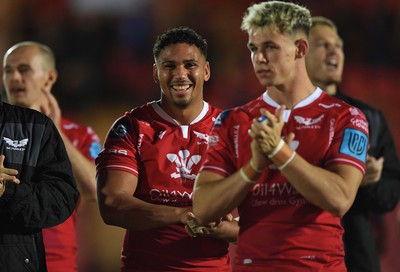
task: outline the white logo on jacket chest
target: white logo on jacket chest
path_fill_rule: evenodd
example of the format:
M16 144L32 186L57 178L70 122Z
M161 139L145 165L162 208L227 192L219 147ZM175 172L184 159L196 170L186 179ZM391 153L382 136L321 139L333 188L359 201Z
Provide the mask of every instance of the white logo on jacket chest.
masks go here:
M184 180L189 179L193 180L196 178L196 174L192 174L192 167L200 162L202 157L201 155L192 155L191 157L189 150L181 150L176 154L171 153L167 154L167 157L169 161L176 164L176 172L175 172L171 174L171 178L181 178L184 182Z
M5 137L3 137L3 139L6 143L6 149L20 151L24 151L27 144L29 140L28 138L21 140L13 140L9 138Z

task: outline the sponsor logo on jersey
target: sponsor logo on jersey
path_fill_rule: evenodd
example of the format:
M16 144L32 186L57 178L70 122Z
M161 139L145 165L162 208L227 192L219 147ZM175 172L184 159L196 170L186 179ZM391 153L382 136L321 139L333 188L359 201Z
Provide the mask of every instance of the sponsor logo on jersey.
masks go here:
M209 145L210 147L215 146L217 146L219 142L219 136L217 135L210 135L209 140Z
M152 189L149 192L150 198L152 201L156 201L162 203L176 203L180 205L181 206L187 206L189 202L183 202L180 200L183 200L187 199L191 201L193 192L175 190L169 191L170 190Z
M356 127L361 129L365 131L368 131L368 125L367 121L359 118L353 118L350 120L352 124Z
M209 142L209 137L210 139L209 135L195 131L193 131L195 135L199 138L200 142L199 140L198 144L208 144Z
M199 164L203 156L199 155L191 155L189 151L190 150L180 150L177 154L171 153L167 154L167 158L170 162L175 163L176 167L176 172L175 172L171 174L171 178L180 179L183 181L186 181L186 179L194 180L196 178L196 174L192 173L192 167L195 165Z
M294 116L295 121L300 124L309 127L318 123L324 118L324 114L320 116L315 118L308 118L300 116Z
M342 106L338 103L328 104L330 105L319 103L318 105L322 107L327 109L335 107L340 107Z
M351 115L356 116L361 115L360 111L358 111L360 110L354 107L351 107L349 110Z
M109 153L123 155L127 156L128 155L128 151L126 150L121 149L117 149L111 148L112 149L107 149L106 152Z
M5 137L3 137L3 141L5 141L6 145L6 149L10 150L21 151L25 151L25 148L29 140L28 138L20 140L13 140L9 138Z
M234 129L233 134L234 146L235 154L235 158L239 158L239 133L240 125L236 125L232 128Z
M127 122L119 121L117 123L116 122L112 128L111 127L110 135L113 135L118 137L123 138L127 135L128 131L128 124L125 123Z
M219 114L213 125L213 127L221 127L222 125L222 121L226 118L227 118L230 113L230 111L229 110L225 110Z
M344 132L344 134L340 148L340 153L350 156L359 160L365 163L366 161L366 157L368 142L368 137L361 131L351 128L346 128Z

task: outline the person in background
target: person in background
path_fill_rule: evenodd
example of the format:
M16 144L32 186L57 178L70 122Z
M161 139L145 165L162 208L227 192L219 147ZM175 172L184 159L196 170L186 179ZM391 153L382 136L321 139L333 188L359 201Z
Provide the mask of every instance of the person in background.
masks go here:
M8 104L0 100L0 133L1 137L0 150L0 272L21 271L46 272L45 247L43 243L42 232L46 228L53 227L65 221L73 212L76 206L79 195L73 176L71 165L65 147L56 127L50 119L37 111Z
M57 73L54 54L48 46L34 41L25 41L16 44L6 51L3 61L3 81L8 100L12 104L40 111L51 118L58 130L65 145L80 195L79 204L71 216L62 224L43 230L43 237L45 245L47 266L49 271L60 271L70 272L78 270L78 259L77 232L76 227L78 219L84 220L84 214L80 214L81 209L85 211L90 204L97 209L96 196L95 166L94 161L101 148L99 137L90 127L80 125L61 116L61 111L57 101L52 92L52 88L57 79ZM85 247L85 235L81 236L79 246Z
M199 225L195 221L195 216L192 212L192 191L195 178L205 158L211 127L217 116L221 111L203 100L203 85L210 77L210 66L207 60L207 41L189 27L176 27L168 30L157 38L153 48L153 79L161 88L161 98L135 108L118 119L112 126L107 135L103 149L96 159L99 207L105 223L127 229L122 250L122 271L232 271L228 249L229 242L236 240L238 225L229 212L213 222Z
M311 16L309 10L296 4L279 1L269 1L251 5L243 18L241 28L248 33L248 46L255 73L260 83L266 90L261 96L242 106L223 111L215 123L211 132L207 158L196 180L193 196L193 211L199 224L215 220L238 206L240 230L237 245L235 267L237 271L289 272L308 271L345 271L341 218L351 206L364 174L368 139L367 121L360 110L326 94L312 83L307 73L305 59L308 52L308 33L311 26Z
M339 90L337 85L341 84L344 65L344 59L343 42L338 33L336 25L330 19L318 16L312 18L312 25L309 35L309 52L306 58L307 71L313 83L330 95L346 102L360 109L365 115L369 124L369 144L366 165L366 173L358 190L356 198L348 213L343 216L342 223L345 231L344 236L346 266L349 272L380 272L379 254L374 237L374 229L370 219L371 215L376 219L380 219L380 215L392 210L396 207L400 196L400 166L394 142L387 123L382 112L361 101L343 94Z

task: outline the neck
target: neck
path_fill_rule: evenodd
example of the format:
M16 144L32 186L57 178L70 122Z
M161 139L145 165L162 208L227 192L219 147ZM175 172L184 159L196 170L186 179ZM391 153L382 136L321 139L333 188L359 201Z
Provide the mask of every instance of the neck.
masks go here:
M181 125L188 125L200 114L203 109L203 101L200 102L202 103L195 103L198 105L194 105L194 102L189 105L181 108L170 104L165 101L161 100L159 104L162 109L170 116L175 120Z
M308 78L307 74L299 75L302 72L300 71L294 80L287 84L278 85L276 86L268 87L268 93L271 98L279 104L284 105L289 109L291 109L297 104L303 100L312 93L314 92L316 87L312 84L311 80Z
M331 85L326 85L323 89L327 94L331 95L335 95L337 92L337 85L335 84L329 84Z

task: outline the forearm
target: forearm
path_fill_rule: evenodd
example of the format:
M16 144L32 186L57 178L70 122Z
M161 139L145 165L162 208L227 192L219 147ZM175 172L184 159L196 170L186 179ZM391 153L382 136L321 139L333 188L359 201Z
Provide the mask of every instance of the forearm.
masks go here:
M356 193L362 178L361 171L357 175L353 175L351 179L346 179L342 176L348 173L341 173L344 167L347 170L354 168L349 166L343 166L338 167L337 165L332 166L331 169L326 169L312 165L297 154L291 163L286 166L281 172L298 192L313 204L321 208L339 216L344 215L351 206L355 198ZM350 171L358 171L353 169ZM340 167L342 170L338 170Z
M65 135L64 133L60 132L69 157L71 163L74 176L78 189L82 198L90 202L97 200L96 193L96 182L95 178L96 172L95 164L84 156L71 142Z
M186 212L190 211L192 208L182 208L163 205L157 205L146 202L134 197L126 195L112 201L108 200L102 201L101 198L100 211L103 219L106 224L113 225L132 230L145 230L181 223L185 217Z
M208 171L204 171L199 174L196 180L193 195L193 211L196 216L197 221L201 224L207 224L208 222L217 221L224 215L229 213L233 210L243 201L249 190L253 185L244 180L239 171L225 178L217 174ZM250 176L250 178L255 180L257 179Z

